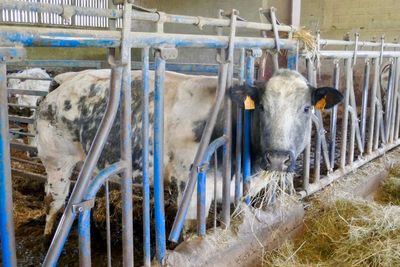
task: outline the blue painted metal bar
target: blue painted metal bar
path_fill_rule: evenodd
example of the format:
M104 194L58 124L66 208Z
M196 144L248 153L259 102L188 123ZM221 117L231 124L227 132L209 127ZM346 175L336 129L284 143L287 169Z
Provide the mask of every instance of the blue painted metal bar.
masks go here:
M116 31L83 30L71 29L41 28L30 29L30 28L15 26L0 26L0 45L12 45L16 43L29 47L33 46L56 47L119 47L121 43L121 33ZM141 48L149 46L162 46L170 45L178 48L182 47L225 48L229 46L229 36L198 35L186 34L176 34L140 32L131 32L129 38L130 47ZM275 40L270 38L240 37L235 37L235 49L244 48L275 48ZM296 46L296 42L292 40L280 39L279 44L282 49L294 49Z
M199 166L197 166L198 170L197 195L197 223L198 221L197 230L199 236L206 236L206 178L207 168L209 165L212 156L216 151L219 148L227 143L228 139L225 135L214 140L208 147Z
M7 96L6 63L0 61L0 228L1 250L2 265L5 267L10 267L17 266L15 247L14 225L13 218L12 189L11 174L10 151L10 147L8 138L9 136Z
M249 189L250 183L249 177L251 176L251 158L250 154L251 144L251 111L245 109L244 114L244 122L243 129L244 127L243 148L243 195L246 195ZM254 80L254 64L255 58L251 55L247 55L246 62L246 84L249 86L253 86ZM248 205L250 203L250 199L247 197L245 201Z
M163 154L164 132L164 90L165 68L165 61L161 56L161 52L157 50L155 58L156 62L156 67L154 89L154 163L154 196L155 216L156 238L156 253L158 261L161 263L165 256L166 247L165 226L164 196Z
M151 266L150 233L150 198L149 169L149 47L142 49L142 84L143 88L142 125L142 144L143 148L142 153L143 187L143 239L144 261L144 266L149 267Z
M90 267L91 265L91 246L90 225L90 210L85 210L79 213L78 222L79 247L79 266L82 267Z
M235 178L235 205L238 206L241 196L241 190L240 185L242 178L242 169L241 171L242 163L242 144L243 122L243 111L241 107L237 106L236 129L236 152L235 161L236 165ZM245 80L245 50L241 48L240 55L240 65L239 80L240 84L244 84Z
M78 224L79 246L79 252L80 256L79 258L80 262L80 266L91 266L90 253L91 253L90 236L90 209L84 209L79 215ZM120 173L124 169L126 165L124 162L117 162L105 168L99 172L97 176L93 179L88 188L85 194L84 201L93 200L103 184L113 175Z

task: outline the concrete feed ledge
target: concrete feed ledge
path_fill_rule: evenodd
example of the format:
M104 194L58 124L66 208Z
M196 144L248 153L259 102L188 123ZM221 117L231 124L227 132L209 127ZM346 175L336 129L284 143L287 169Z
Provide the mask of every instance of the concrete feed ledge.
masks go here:
M218 228L215 232L211 229L205 238L194 236L183 242L173 251L168 251L165 262L165 266L214 266L219 267L246 266L259 266L262 260L263 251L271 250L277 247L287 239L292 237L302 228L302 224L305 212L302 204L292 200L291 204L287 204L282 208L267 212L253 209L244 205L241 208L243 209L240 222L233 221L233 225L232 229L224 230ZM400 164L400 148L396 148L383 156L375 160L364 165L354 172L343 177L316 195L323 198L328 197L339 197L348 195L366 198L371 197L376 190L382 180L387 176L389 168L394 165Z

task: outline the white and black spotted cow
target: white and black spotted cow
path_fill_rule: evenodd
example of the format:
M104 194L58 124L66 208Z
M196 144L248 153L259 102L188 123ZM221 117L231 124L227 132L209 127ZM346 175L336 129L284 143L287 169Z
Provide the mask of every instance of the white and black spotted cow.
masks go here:
M47 214L45 234L49 234L54 223L56 212L62 208L69 192L70 176L75 164L84 159L106 107L110 75L110 70L90 70L77 73L66 73L55 78L61 84L57 89L49 94L40 106L37 123L38 153L48 173L47 196L51 203ZM339 102L342 96L336 90L329 88L316 89L309 86L304 78L295 71L281 70L266 84L259 88L238 86L232 88L232 99L241 104L248 94L256 101L256 109L253 113L253 158L268 158L272 168L282 170L287 161L286 156L294 160L306 145L307 123L310 118L311 106L319 100L325 101L328 108ZM206 120L213 104L217 85L217 77L185 75L166 71L165 82L165 143L164 172L166 181L177 180L181 191L184 187ZM133 156L134 180L140 176L141 158L141 71L132 71L132 106ZM118 160L119 152L119 121L117 120L112 130L111 135L100 158L99 169ZM153 108L152 97L150 97L150 140L152 136ZM188 214L189 219L196 217L195 201L192 201ZM218 119L215 136L222 135L222 123ZM212 196L207 195L207 206L210 206ZM150 88L153 88L154 80L150 78ZM209 194L214 190L206 190ZM153 72L149 77L154 77Z

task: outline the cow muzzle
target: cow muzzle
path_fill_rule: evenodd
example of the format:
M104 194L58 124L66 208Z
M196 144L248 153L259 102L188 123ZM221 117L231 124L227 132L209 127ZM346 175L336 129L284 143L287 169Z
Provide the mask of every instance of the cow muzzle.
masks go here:
M267 169L273 171L290 172L294 172L295 166L295 160L293 152L289 151L279 150L270 150L266 152L265 157L267 164Z

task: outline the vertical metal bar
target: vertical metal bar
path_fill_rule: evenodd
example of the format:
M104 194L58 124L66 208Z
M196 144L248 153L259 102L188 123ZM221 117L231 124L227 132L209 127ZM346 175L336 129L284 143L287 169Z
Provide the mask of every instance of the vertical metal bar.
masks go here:
M78 225L79 243L79 266L82 267L90 267L91 265L91 245L90 238L91 240L90 233L90 210L83 210L85 211L79 213Z
M107 241L107 266L110 267L112 266L112 262L111 257L112 257L111 250L111 234L110 215L110 210L109 191L109 184L108 179L105 183L105 191L106 211L106 221Z
M235 184L235 205L237 206L239 203L241 195L240 194L241 169L242 159L242 144L243 122L243 111L238 105L237 109L236 128L236 158L235 163L236 161ZM240 84L243 84L245 79L245 70L244 66L245 62L245 50L241 48L240 53L240 67L239 80Z
M251 155L250 157L251 149L251 110L244 110L244 122L243 129L244 133L243 142L243 195L247 195L250 186L251 166ZM251 52L248 52L246 60L246 86L253 86L254 80L254 65L255 59ZM250 201L249 197L246 197L246 203L249 205Z
M150 233L150 194L149 169L149 47L147 47L142 49L142 83L143 87L142 122L142 144L143 148L142 153L143 184L143 239L144 261L144 266L148 267L151 266Z
M391 110L392 114L390 123L389 142L393 144L394 138L395 123L396 119L397 113L396 114L397 108L398 92L399 88L400 70L400 62L399 58L395 58L395 62L394 81L394 86L392 100L392 105Z
M311 144L311 138L312 122L311 119L308 123L309 133L307 137L307 144L304 151L303 156L303 188L304 190L308 190L310 179L310 164ZM314 84L313 79L314 79L313 75L314 69L313 70L313 65L310 59L306 60L307 71L307 75L308 81L310 84Z
M204 237L206 234L206 181L206 175L205 171L202 171L198 173L197 191L197 217L198 225L197 232L199 236Z
M216 231L217 225L217 205L216 201L217 197L217 176L218 164L218 160L217 153L214 153L214 210L213 225L214 231Z
M376 111L376 93L379 88L380 67L379 63L378 58L375 58L373 62L374 64L374 76L371 94L371 98L370 109L371 109L370 114L370 120L368 134L368 139L367 152L368 154L372 153L373 146L374 132L375 123Z
M394 129L393 139L397 140L399 136L400 116L400 98L399 94L400 88L400 58L397 58L397 62L396 79L396 83L397 83L395 92L396 98L397 107L398 108L394 109L396 112L395 124Z
M158 261L162 262L164 258L166 249L165 230L164 198L164 188L163 165L163 154L164 132L164 89L165 67L165 61L161 56L161 52L157 51L155 55L155 69L154 108L154 193L156 240L156 253Z
M353 84L353 73L351 73L350 80L351 78L350 85L351 85L350 90L350 102L349 111L351 112L350 137L349 145L348 158L348 162L351 166L354 160L354 151L355 141L356 129L356 125L358 125L357 116L357 107L355 103L354 89Z
M320 127L319 122L316 116L315 117L315 121L316 121L315 125L316 131L315 149L314 164L314 179L313 181L314 183L319 181L320 177L320 173L321 153L321 133L319 127Z
M389 128L391 120L391 116L392 96L393 87L394 69L394 64L393 59L390 59L390 64L389 71L388 82L385 95L386 95L385 111L384 116L385 114L385 130L386 134L385 138L385 142L388 142L389 136Z
M121 110L120 114L121 120L121 159L126 163L126 167L121 177L122 181L121 191L122 205L123 254L123 265L126 267L134 265L134 259L133 255L134 248L133 239L133 223L132 190L132 141L131 132L132 134L131 116L132 112L131 107L132 100L131 89L131 52L130 39L132 12L132 4L125 0L124 2L123 21L121 51L121 61L124 64L122 82L122 89Z
M228 96L230 88L233 83L234 59L234 47L236 31L236 22L238 14L238 10L232 10L231 16L230 31L228 53L228 64L227 93L227 97L225 97L224 108L225 121L224 126L224 134L228 137L228 141L224 147L223 170L223 183L222 206L222 217L221 219L222 227L225 228L229 227L230 223L230 194L231 172L232 141L232 121L231 110L232 106L230 97Z
M336 143L337 123L337 106L334 106L331 111L330 118L330 148L329 146L330 152L329 156L330 158L330 164L332 169L334 169L335 163L335 155ZM340 68L339 61L335 61L334 65L335 63L333 78L333 87L338 90L339 90L340 82Z
M12 188L10 158L10 149L8 135L9 137L8 129L9 131L8 118L8 97L7 88L6 69L6 65L4 62L0 62L0 215L0 228L1 250L2 262L4 267L10 267L17 266L15 246L14 226L13 215Z
M344 100L343 118L342 125L342 140L341 147L340 168L344 170L346 163L346 154L347 140L348 122L348 118L349 102L351 86L352 65L350 60L349 59L345 59L346 75L346 84Z
M364 81L363 86L362 102L361 113L361 134L362 144L363 148L365 146L366 130L366 126L368 103L369 84L370 74L370 60L366 59L365 63L363 81Z

